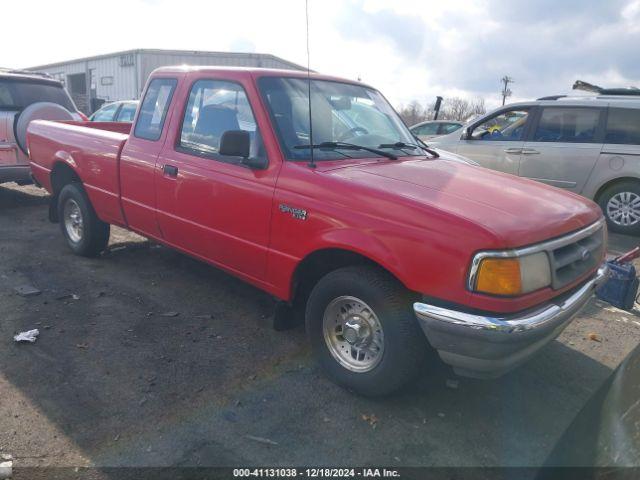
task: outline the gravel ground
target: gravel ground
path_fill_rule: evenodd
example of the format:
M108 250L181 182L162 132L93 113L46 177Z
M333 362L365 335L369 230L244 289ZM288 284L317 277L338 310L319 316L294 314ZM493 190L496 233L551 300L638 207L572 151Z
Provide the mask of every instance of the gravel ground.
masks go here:
M541 463L571 419L640 339L640 312L624 312L594 300L566 331L526 365L498 380L485 381L460 379L456 389L445 384L452 376L442 367L429 368L415 385L398 396L375 400L356 397L327 381L312 362L303 328L278 333L271 328L274 301L267 295L218 270L117 228L113 230L109 252L97 259L75 258L65 246L58 226L47 222L47 195L34 187L0 186L0 452L14 455L14 466L193 466L266 465L535 466ZM14 344L14 333L38 327L42 333L35 344ZM621 252L637 244L634 238L610 236L610 252ZM19 285L33 285L42 293L24 298L13 290Z

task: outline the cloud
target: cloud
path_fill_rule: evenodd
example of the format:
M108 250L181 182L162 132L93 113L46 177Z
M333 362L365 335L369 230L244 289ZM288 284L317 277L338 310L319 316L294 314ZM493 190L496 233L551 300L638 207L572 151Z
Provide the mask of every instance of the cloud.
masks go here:
M515 78L512 100L533 98L556 93L566 93L577 78L608 86L640 85L640 64L636 47L640 44L640 0L548 0L526 1L489 0L309 0L311 68L322 72L354 79L358 78L380 89L396 106L414 100L430 104L436 95L473 97L482 96L490 106L499 102L500 79L505 73ZM271 53L306 66L305 2L301 0L236 0L224 3L208 0L110 0L109 5L83 0L60 0L53 2L24 0L3 4L3 18L29 18L28 27L22 22L6 22L3 26L4 38L29 38L17 47L2 49L0 66L24 67L132 48L157 48L203 50L234 50ZM110 19L134 19L135 28L124 28L115 35L104 35L113 21L93 19L91 3L108 9Z
M367 12L362 1L358 1L350 3L345 3L336 20L336 26L339 34L347 39L369 42L371 40L382 39L389 42L397 54L410 60L421 54L426 32L425 25L420 19L413 16L396 12L390 8L385 8L378 10Z

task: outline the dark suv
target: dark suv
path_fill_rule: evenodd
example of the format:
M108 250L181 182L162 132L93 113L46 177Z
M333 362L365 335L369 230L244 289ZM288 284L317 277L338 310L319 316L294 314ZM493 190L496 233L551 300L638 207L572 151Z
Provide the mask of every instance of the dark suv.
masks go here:
M0 70L0 183L14 181L20 184L30 183L30 173L26 142L26 128L29 122L34 119L79 120L86 119L79 112L61 82L45 75L22 71L6 70Z

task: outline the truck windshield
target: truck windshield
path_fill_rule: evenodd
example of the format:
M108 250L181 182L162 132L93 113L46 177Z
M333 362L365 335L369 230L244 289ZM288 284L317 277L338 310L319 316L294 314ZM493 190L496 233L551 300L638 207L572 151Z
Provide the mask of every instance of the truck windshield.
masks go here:
M52 83L0 79L0 109L9 110L21 110L36 102L51 102L62 106L74 113L76 109L68 95L61 85L57 85Z
M353 84L322 80L309 80L302 78L264 77L259 80L260 92L267 105L283 151L289 160L309 160L312 149L302 147L311 143L318 146L332 144L332 148L313 148L314 160L329 160L368 157L372 155L370 150L350 148L341 149L340 144L348 144L377 149L385 149L398 156L424 155L422 148L416 146L405 148L416 141L392 108L380 93L370 88ZM312 129L309 124L309 86L311 91Z

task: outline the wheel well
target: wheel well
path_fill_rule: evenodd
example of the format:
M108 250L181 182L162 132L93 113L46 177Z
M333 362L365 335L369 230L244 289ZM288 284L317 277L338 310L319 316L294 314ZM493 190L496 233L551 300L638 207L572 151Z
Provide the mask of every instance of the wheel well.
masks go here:
M621 177L609 181L601 186L596 193L593 200L597 203L599 202L601 196L605 190L614 185L623 182L634 182L640 184L640 179L633 177Z
M297 267L293 277L292 288L292 302L294 306L299 305L304 305L308 296L316 283L324 276L334 270L348 266L363 265L370 265L384 270L397 280L397 277L382 266L376 262L365 256L348 250L336 248L318 250L310 254L302 260Z
M51 180L52 196L50 203L49 214L49 219L53 222L58 222L57 207L57 199L60 192L65 185L76 182L81 184L81 179L71 167L64 163L58 162L52 170L50 176Z

